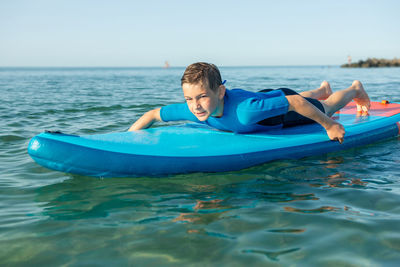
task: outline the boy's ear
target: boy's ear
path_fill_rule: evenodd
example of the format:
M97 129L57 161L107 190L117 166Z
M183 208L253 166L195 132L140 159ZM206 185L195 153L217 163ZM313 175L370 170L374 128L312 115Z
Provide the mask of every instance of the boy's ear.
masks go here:
M226 89L227 88L223 85L220 85L219 88L219 96L218 94L219 99L223 99L225 95Z

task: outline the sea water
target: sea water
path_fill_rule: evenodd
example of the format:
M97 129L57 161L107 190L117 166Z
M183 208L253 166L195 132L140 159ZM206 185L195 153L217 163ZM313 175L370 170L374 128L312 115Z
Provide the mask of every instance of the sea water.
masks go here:
M0 68L0 265L91 266L133 265L140 266L398 266L400 259L400 139L397 137L349 150L295 160L279 160L236 172L184 174L166 177L112 178L104 179L74 175L45 169L34 162L26 152L29 139L46 129L57 130L73 134L88 134L124 131L147 110L171 103L183 102L179 80L185 68ZM314 67L220 67L228 88L242 88L255 91L265 88L287 87L301 91L317 88L324 79L330 81L333 90L347 88L355 78L361 80L373 101L387 100L400 103L400 68L356 69L318 66Z

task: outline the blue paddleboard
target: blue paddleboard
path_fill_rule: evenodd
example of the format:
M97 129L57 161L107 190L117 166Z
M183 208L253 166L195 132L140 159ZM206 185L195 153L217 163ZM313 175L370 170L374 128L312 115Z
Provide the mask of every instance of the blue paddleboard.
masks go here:
M80 136L57 133L42 133L32 138L28 147L28 153L37 163L47 168L63 172L100 177L130 177L164 175L194 172L219 172L239 170L274 160L285 159L294 159L336 151L371 143L387 138L397 136L400 128L400 104L383 104L373 101L369 116L361 116L356 112L355 104L351 103L333 117L344 125L346 132L344 144L329 140L325 131L319 124L311 124L258 133L246 134L237 134L220 131L198 124L186 124L175 126L158 127L134 132L123 132Z

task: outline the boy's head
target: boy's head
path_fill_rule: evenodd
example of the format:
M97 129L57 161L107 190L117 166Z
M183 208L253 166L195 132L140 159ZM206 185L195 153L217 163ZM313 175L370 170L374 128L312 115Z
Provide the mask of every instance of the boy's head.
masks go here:
M181 85L186 83L191 84L200 84L207 88L211 89L212 91L216 92L219 86L222 85L222 81L220 73L217 67L213 64L206 63L202 62L198 62L192 64L187 67L181 79Z
M191 112L201 121L205 121L211 116L222 116L224 102L223 101L225 93L225 87L222 83L221 75L218 69L215 65L202 62L199 62L189 65L186 69L181 79L181 83L185 99Z

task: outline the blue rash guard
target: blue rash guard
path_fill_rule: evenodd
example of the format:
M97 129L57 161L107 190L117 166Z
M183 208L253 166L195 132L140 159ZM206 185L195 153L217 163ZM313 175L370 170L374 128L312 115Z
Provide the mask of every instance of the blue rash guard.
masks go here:
M162 121L166 122L170 121L187 120L205 124L220 130L238 133L246 133L259 131L282 127L282 125L270 126L265 126L256 124L265 119L276 116L286 114L288 111L289 104L284 94L280 89L265 93L247 91L240 89L225 90L223 115L219 118L210 116L207 120L203 122L199 121L189 109L186 103L168 105L161 108L160 113Z

